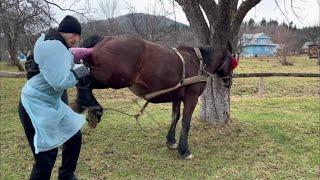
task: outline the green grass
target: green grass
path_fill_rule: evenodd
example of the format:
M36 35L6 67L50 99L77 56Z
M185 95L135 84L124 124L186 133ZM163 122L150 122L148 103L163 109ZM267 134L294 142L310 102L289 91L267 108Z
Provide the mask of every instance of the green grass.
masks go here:
M192 123L189 139L189 145L195 158L191 161L185 161L180 159L176 151L167 149L165 143L165 137L170 124L171 104L149 105L140 122L142 130L132 118L110 110L105 113L102 121L94 131L85 126L83 128L83 144L77 170L78 179L240 179L318 179L317 173L320 163L320 142L319 138L320 120L319 78L265 78L265 98L257 98L258 78L249 78L247 79L234 79L231 101L231 115L232 121L226 125L214 126L202 122L198 119L199 109L198 104ZM0 179L27 179L32 166L33 158L18 118L17 109L21 88L26 80L23 79L0 79ZM260 68L266 67L265 73L272 69L276 72L317 72L319 67L312 63L301 58L297 58L293 67L272 66L278 63L273 60L257 62L253 59L245 59L241 61L239 72L260 72ZM132 114L136 113L139 108L132 103L133 95L125 89L123 90L99 90L94 92L97 98L105 108L116 108ZM59 156L53 173L53 179L57 179L57 169L61 161L61 156ZM74 89L70 89L70 99L74 99Z
M8 65L8 63L6 62L0 61L0 71L8 71L13 72L18 71L18 68L15 66ZM24 68L24 62L21 62L21 63Z

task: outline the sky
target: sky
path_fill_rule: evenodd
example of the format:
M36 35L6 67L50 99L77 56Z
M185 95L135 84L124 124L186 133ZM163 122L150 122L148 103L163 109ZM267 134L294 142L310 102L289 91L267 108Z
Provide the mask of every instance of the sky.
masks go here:
M249 11L244 20L247 21L252 17L256 23L261 21L264 17L267 21L270 19L277 20L279 23L286 22L287 24L292 21L298 28L314 26L320 26L320 13L319 15L320 7L320 0L277 0L278 4L281 8L282 12L275 2L275 0L262 0L258 5ZM119 1L117 15L122 15L126 14L130 12L141 12L145 13L161 15L165 15L172 19L176 19L176 20L185 24L189 24L185 15L180 6L175 2L175 8L173 8L173 4L168 0L163 0L165 8L161 8L166 10L166 12L161 11L159 0L116 0ZM94 19L100 19L104 18L103 14L99 13L99 3L101 0L90 0L92 12L92 14L89 16ZM56 9L56 18L59 23L66 14L73 14L70 12L62 12ZM84 0L83 3L78 3L81 7L84 3ZM291 8L291 2L293 3L292 6L295 8ZM243 1L239 0L239 4ZM105 1L109 0L102 0Z

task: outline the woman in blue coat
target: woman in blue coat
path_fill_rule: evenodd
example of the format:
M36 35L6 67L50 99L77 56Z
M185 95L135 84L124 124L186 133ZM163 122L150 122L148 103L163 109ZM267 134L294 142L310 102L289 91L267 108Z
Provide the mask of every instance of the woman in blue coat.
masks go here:
M71 88L77 84L78 80L88 75L89 73L85 66L77 66L77 70L73 68L73 64L74 57L69 48L74 47L76 42L80 40L81 30L81 25L73 16L66 16L59 25L58 30L51 29L47 34L41 36L36 42L34 48L34 60L39 68L39 72L31 77L26 83L21 92L21 101L19 105L19 115L35 160L31 174L30 179L50 179L52 169L54 165L57 155L59 146L63 145L62 156L62 164L59 170L59 179L76 179L74 174L80 152L82 135L80 129L85 121L85 116L76 113L60 99L65 89Z

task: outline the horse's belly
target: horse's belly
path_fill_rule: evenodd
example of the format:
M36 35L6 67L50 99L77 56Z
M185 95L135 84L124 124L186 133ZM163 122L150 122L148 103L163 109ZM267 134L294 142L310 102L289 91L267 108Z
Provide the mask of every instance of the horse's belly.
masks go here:
M144 87L138 84L134 83L133 85L129 87L129 90L135 94L137 96L142 98L143 96L144 95L149 91Z

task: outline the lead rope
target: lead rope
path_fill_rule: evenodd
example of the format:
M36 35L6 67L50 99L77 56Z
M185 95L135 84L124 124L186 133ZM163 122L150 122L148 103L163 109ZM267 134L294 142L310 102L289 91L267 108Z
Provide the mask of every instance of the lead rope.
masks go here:
M144 130L143 129L139 121L147 106L149 102L150 101L146 101L142 107L141 106L138 102L137 99L133 99L133 102L140 108L141 108L139 112L138 113L133 115L117 109L111 108L103 108L103 110L111 110L127 116L134 118L140 129L140 130ZM147 115L159 125L161 125L156 121L155 121L153 117L147 113ZM119 109L125 108L123 107ZM127 107L126 105L125 107Z

